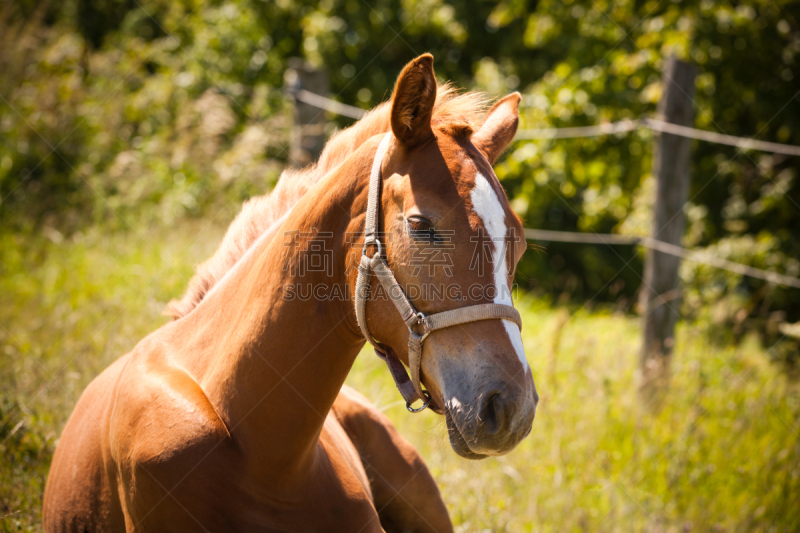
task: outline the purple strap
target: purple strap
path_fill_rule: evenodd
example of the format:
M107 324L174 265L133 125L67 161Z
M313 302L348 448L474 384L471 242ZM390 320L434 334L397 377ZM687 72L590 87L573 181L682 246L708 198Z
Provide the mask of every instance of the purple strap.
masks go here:
M398 389L405 400L410 404L420 399L415 389L405 368L392 349L381 345L381 349L375 348L376 355L382 359L387 365Z

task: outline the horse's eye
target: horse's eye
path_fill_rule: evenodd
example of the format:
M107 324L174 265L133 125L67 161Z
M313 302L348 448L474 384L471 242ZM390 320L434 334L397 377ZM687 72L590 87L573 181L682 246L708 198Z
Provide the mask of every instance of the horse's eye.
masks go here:
M431 221L424 217L415 215L408 218L407 221L410 235L416 240L432 240L434 236L434 231Z

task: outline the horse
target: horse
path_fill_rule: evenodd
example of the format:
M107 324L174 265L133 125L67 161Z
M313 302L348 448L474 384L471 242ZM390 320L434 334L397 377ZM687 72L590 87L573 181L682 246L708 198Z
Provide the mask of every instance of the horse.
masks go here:
M451 521L435 481L419 454L366 398L342 384L367 340L387 362L410 411L428 407L445 417L452 450L465 458L476 459L508 453L531 431L538 399L509 290L516 266L526 248L520 219L513 213L492 166L513 138L519 121L518 92L500 99L489 109L484 97L437 84L430 53L409 62L397 78L392 98L329 140L317 164L302 171L286 171L270 194L247 201L213 257L199 267L184 296L167 307L174 319L148 336L94 379L82 394L58 442L44 493L43 516L46 531L452 531ZM419 263L432 250L449 255L445 265ZM447 282L447 297L417 288ZM302 297L302 286L314 287L314 297ZM311 268L318 256L321 249L323 268Z

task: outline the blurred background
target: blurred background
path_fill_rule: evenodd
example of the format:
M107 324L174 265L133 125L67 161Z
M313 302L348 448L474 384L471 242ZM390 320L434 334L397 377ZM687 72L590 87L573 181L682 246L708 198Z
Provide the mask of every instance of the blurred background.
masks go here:
M671 55L697 68L692 99L693 128L800 146L800 1L548 0L535 1L353 0L193 0L0 1L0 457L0 523L4 531L39 530L41 493L57 438L82 389L101 370L165 320L162 306L183 291L195 265L210 256L244 199L269 191L288 162L298 131L290 65L326 74L328 98L366 110L387 99L402 65L421 53L432 52L438 79L498 97L517 90L523 94L520 129L579 127L654 116L663 94L662 70ZM643 408L637 392L642 307L638 304L646 252L639 246L538 242L544 249L527 251L517 275L525 343L542 400L532 436L509 456L470 464L449 451L443 425L429 414L409 420L380 361L364 353L349 381L383 408L430 462L459 531L800 530L800 399L797 382L800 359L800 289L688 261L681 263L679 313L668 392L657 409ZM517 140L495 168L514 209L528 228L644 237L650 235L656 187L652 161L657 134L644 128L625 133L565 139ZM682 247L795 278L800 275L800 157L691 140ZM314 117L325 137L355 121L346 116L320 110Z

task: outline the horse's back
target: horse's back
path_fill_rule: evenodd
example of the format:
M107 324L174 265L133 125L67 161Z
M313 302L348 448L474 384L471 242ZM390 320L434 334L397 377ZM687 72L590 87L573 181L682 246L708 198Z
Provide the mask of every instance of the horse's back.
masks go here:
M375 407L366 397L347 386L343 386L330 412L339 422L357 451L369 480L372 499L380 517L381 524L386 532L413 531L439 533L452 532L452 524L438 488L429 470L417 451L407 440L402 437L386 415Z
M60 438L51 466L44 495L43 516L45 530L49 532L67 532L120 531L125 529L122 511L116 493L113 469L108 469L107 427L114 386L129 357L126 355L117 360L92 381L82 394Z

